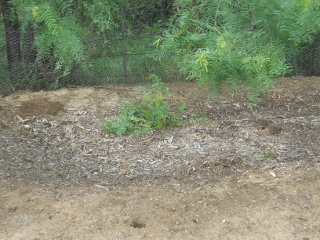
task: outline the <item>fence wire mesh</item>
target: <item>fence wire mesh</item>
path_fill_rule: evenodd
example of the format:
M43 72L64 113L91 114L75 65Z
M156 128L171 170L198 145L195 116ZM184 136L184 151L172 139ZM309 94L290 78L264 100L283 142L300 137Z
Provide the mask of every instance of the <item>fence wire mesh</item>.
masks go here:
M6 34L4 30L0 31L0 65L1 73L0 92L10 92L17 89L49 89L58 78L60 87L72 85L83 86L103 85L110 83L138 83L148 81L148 76L152 73L157 75L164 81L182 81L187 78L181 74L169 55L164 58L160 58L160 54L157 48L153 43L161 32L160 30L154 30L149 33L140 30L138 26L134 26L127 30L124 24L115 32L100 39L95 38L90 40L85 41L85 53L87 57L87 68L82 68L75 64L70 70L70 74L62 78L60 77L62 73L55 71L54 63L54 59L48 59L47 62L35 62L36 52L27 52L26 49L33 49L27 46L33 43L32 42L36 33L32 31L27 31L23 33L9 32L14 36L9 43L6 39ZM320 76L320 33L313 43L300 46L298 51L287 56L288 62L291 66L292 70L289 76ZM7 52L11 52L10 56ZM10 62L15 64L8 64Z

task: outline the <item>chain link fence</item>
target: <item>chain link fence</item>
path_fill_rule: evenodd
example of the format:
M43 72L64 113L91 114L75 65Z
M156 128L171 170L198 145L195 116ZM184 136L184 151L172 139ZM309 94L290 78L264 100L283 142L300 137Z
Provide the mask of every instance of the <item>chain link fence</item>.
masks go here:
M77 83L89 84L123 83L137 83L147 81L150 74L152 73L157 75L164 81L182 81L185 77L181 75L169 55L165 58L161 58L161 54L158 48L152 43L157 39L158 35L157 33L148 34L146 33L140 33L122 34L120 31L119 34L107 36L103 39L88 41L85 44L86 50L90 55L88 72L79 68L74 70L69 77L69 81Z
M90 39L85 42L85 48L88 63L86 69L74 64L69 74L65 77L61 78L62 72L55 72L54 59L49 59L48 61L39 63L35 61L36 56L36 52L25 52L34 37L35 33L31 31L20 35L15 33L16 40L6 44L6 36L4 30L0 31L0 92L11 92L17 89L49 89L58 79L60 87L73 85L80 86L85 86L102 85L110 83L137 83L146 82L151 73L158 75L164 81L183 81L187 78L181 74L169 55L164 58L160 58L160 54L157 48L153 43L161 32L161 29L155 29L148 31L143 31L138 26L134 26L129 29L123 24L115 34L105 36L103 39ZM288 56L288 62L292 68L290 76L320 76L320 34L318 34L312 44L305 44L298 47L297 52ZM13 55L8 56L6 47L17 48ZM8 58L14 58L15 65L10 66L8 65Z
M298 54L294 57L291 59L294 60L289 63L292 67L292 74L296 76L320 76L320 34L317 34L312 44L304 44L300 46L299 50L300 50Z
M49 89L52 84L58 80L60 86L77 85L101 85L109 83L135 83L147 81L151 73L158 75L164 81L180 81L186 79L179 72L169 55L161 60L159 50L153 43L159 36L155 33L152 34L140 33L123 34L120 32L114 35L107 36L102 39L98 39L88 40L84 42L85 50L87 61L85 69L75 64L71 69L69 74L64 77L60 77L64 73L55 71L54 57L44 62L36 62L36 53L23 53L24 45L29 43L20 40L25 36L20 36L20 39L16 38L17 43L22 43L21 49L16 54L9 56L14 64L8 67L8 57L6 49L5 31L0 31L1 46L0 47L0 75L1 79L0 88L30 89ZM11 47L18 47L11 43Z

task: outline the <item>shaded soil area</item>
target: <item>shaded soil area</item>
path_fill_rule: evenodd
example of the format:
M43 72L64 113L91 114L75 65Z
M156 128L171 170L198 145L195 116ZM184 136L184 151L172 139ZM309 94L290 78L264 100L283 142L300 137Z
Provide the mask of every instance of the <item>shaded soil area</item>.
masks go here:
M164 100L174 111L181 102L186 103L186 110L181 117L187 122L180 127L133 136L119 137L104 134L97 128L103 120L117 115L121 111L120 104L124 100L135 101L141 100L141 93L136 91L137 86L107 86L103 88L87 88L63 89L52 92L22 92L0 99L0 239L258 239L320 239L320 77L279 79L278 84L262 98L258 108L248 110L244 93L223 94L219 100L208 100L206 92L192 83L167 83L171 94Z

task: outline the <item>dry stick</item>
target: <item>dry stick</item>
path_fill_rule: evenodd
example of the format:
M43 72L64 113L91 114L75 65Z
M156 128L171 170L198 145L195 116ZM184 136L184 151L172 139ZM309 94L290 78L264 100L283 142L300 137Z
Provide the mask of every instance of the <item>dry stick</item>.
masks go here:
M217 20L219 8L220 8L221 0L218 2L218 4L215 15L214 21L214 25L216 28L217 24Z

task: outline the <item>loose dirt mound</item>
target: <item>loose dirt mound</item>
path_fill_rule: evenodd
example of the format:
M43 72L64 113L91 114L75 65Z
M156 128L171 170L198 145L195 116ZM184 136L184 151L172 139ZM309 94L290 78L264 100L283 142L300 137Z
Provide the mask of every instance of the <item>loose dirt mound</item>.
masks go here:
M177 83L167 84L172 94L165 100L173 109L181 102L186 102L187 109L182 117L190 120L184 126L164 131L153 131L139 136L119 137L103 134L97 127L104 119L112 117L120 112L120 102L125 100L134 101L141 99L141 94L136 92L134 86L110 86L103 88L64 89L53 92L19 93L0 99L0 212L0 239L259 239L320 239L319 201L320 179L320 78L291 78L282 80L269 94L263 97L259 106L252 111L247 109L245 96L241 94L223 95L220 101L208 101L204 91L198 89L194 83Z
M38 116L42 114L44 114L56 116L59 112L64 111L63 105L59 102L55 101L47 101L49 100L38 98L40 99L34 99L22 102L21 105L18 110L17 114L22 117L34 116Z

